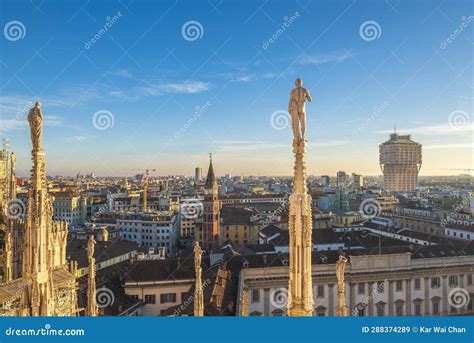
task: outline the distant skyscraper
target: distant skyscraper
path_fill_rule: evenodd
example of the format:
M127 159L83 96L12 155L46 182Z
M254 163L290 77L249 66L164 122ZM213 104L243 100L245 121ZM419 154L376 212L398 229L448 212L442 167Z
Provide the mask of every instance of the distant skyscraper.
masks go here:
M323 175L321 178L321 182L322 186L329 186L330 184L330 177L326 175Z
M210 250L218 247L219 233L219 213L220 207L218 197L218 188L217 179L214 172L212 161L212 157L210 154L210 162L205 185L205 189L203 205L203 219L202 230L203 234L202 245L205 250Z
M422 145L412 140L410 135L398 135L396 132L390 135L390 139L379 146L379 158L380 164L384 177L384 189L387 191L411 191L416 189L418 182L418 173L421 167L422 161Z
M201 181L202 179L202 168L200 167L196 167L195 170L195 181Z
M361 175L354 173L352 173L353 184L352 182L352 184L353 188L358 189L364 187L364 177Z
M337 174L337 187L343 187L347 186L347 185L349 181L349 176L346 172L342 171L339 171Z

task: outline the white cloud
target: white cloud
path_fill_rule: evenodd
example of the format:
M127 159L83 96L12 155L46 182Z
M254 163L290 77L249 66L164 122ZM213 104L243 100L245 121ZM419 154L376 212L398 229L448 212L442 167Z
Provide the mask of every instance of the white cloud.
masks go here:
M144 97L153 96L158 96L168 94L193 94L207 91L210 87L209 83L198 81L187 80L180 82L172 82L160 83L144 82L145 84L130 90L120 91L122 90L115 90L109 91L109 95L123 99L134 100Z
M337 51L328 53L308 54L304 54L298 58L298 63L304 65L315 65L327 63L332 62L341 62L354 56L354 53L350 51Z
M453 149L466 148L473 149L474 147L474 143L472 142L467 142L463 143L443 144L424 145L423 148L424 149L430 149L428 150L435 149Z
M460 134L464 134L470 132L474 132L474 123L467 123L464 125L456 126L452 126L448 124L444 124L428 126L424 126L416 127L405 129L397 129L397 133L404 134L409 134L432 135L443 135ZM383 130L381 131L375 131L375 133L391 134L394 130Z
M115 76L123 77L126 78L134 78L134 76L129 70L125 69L116 69L118 70L111 71L106 74L109 74Z
M328 147L341 146L345 145L349 143L349 141L343 140L329 140L325 141L316 141L308 144L311 146L316 147Z

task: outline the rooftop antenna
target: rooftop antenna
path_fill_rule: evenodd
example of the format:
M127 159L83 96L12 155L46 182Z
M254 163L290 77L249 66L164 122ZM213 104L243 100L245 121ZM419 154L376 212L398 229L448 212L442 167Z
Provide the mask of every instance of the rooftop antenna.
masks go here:
M394 132L396 135L396 124L395 122L394 128Z

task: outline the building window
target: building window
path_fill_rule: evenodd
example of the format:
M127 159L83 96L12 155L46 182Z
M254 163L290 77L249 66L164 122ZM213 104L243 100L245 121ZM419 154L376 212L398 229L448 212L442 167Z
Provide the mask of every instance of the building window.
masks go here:
M251 293L251 301L252 303L256 303L260 302L260 290L258 289L253 289Z
M422 301L420 300L414 302L414 312L415 316L421 316L422 314Z
M317 297L324 297L324 285L318 285L317 288Z
M381 303L383 302L376 304L377 308L377 316L385 316L385 303Z
M325 316L326 314L326 308L322 306L318 306L320 307L316 308L316 316Z
M155 304L156 302L156 297L153 293L153 295L145 295L145 303L148 304Z
M415 278L414 281L414 289L416 290L420 290L421 288L421 279L419 278Z
M436 298L432 299L432 314L434 315L438 315L440 314L439 303L440 305L440 300L439 298Z
M403 301L397 301L395 304L395 308L396 316L403 316L404 314L404 305Z
M403 291L403 280L396 280L396 291L399 292Z
M453 275L449 276L449 285L452 286L457 286L458 284L458 276L456 275Z
M441 281L439 277L434 277L432 278L431 279L431 288L439 288L441 283Z
M272 311L272 316L284 316L285 312L281 309L274 309L276 310Z
M364 294L365 292L365 283L358 283L358 294Z
M172 303L176 302L176 293L165 293L160 295L160 303Z

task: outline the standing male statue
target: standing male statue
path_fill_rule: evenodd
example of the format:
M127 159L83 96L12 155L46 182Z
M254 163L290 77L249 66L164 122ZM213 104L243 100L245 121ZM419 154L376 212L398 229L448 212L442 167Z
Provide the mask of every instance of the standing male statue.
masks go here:
M302 87L303 81L298 78L295 82L295 87L290 93L290 99L288 105L288 111L291 115L293 135L297 143L305 139L306 121L306 115L305 102L307 99L310 103L312 100L312 98L309 91Z
M95 247L96 242L93 236L94 235L90 235L88 239L87 250L87 255L89 260L93 258L94 257L94 253Z
M41 150L42 128L43 117L41 110L41 103L36 101L35 107L31 108L28 115L28 120L30 128L30 133L33 149L35 151Z

